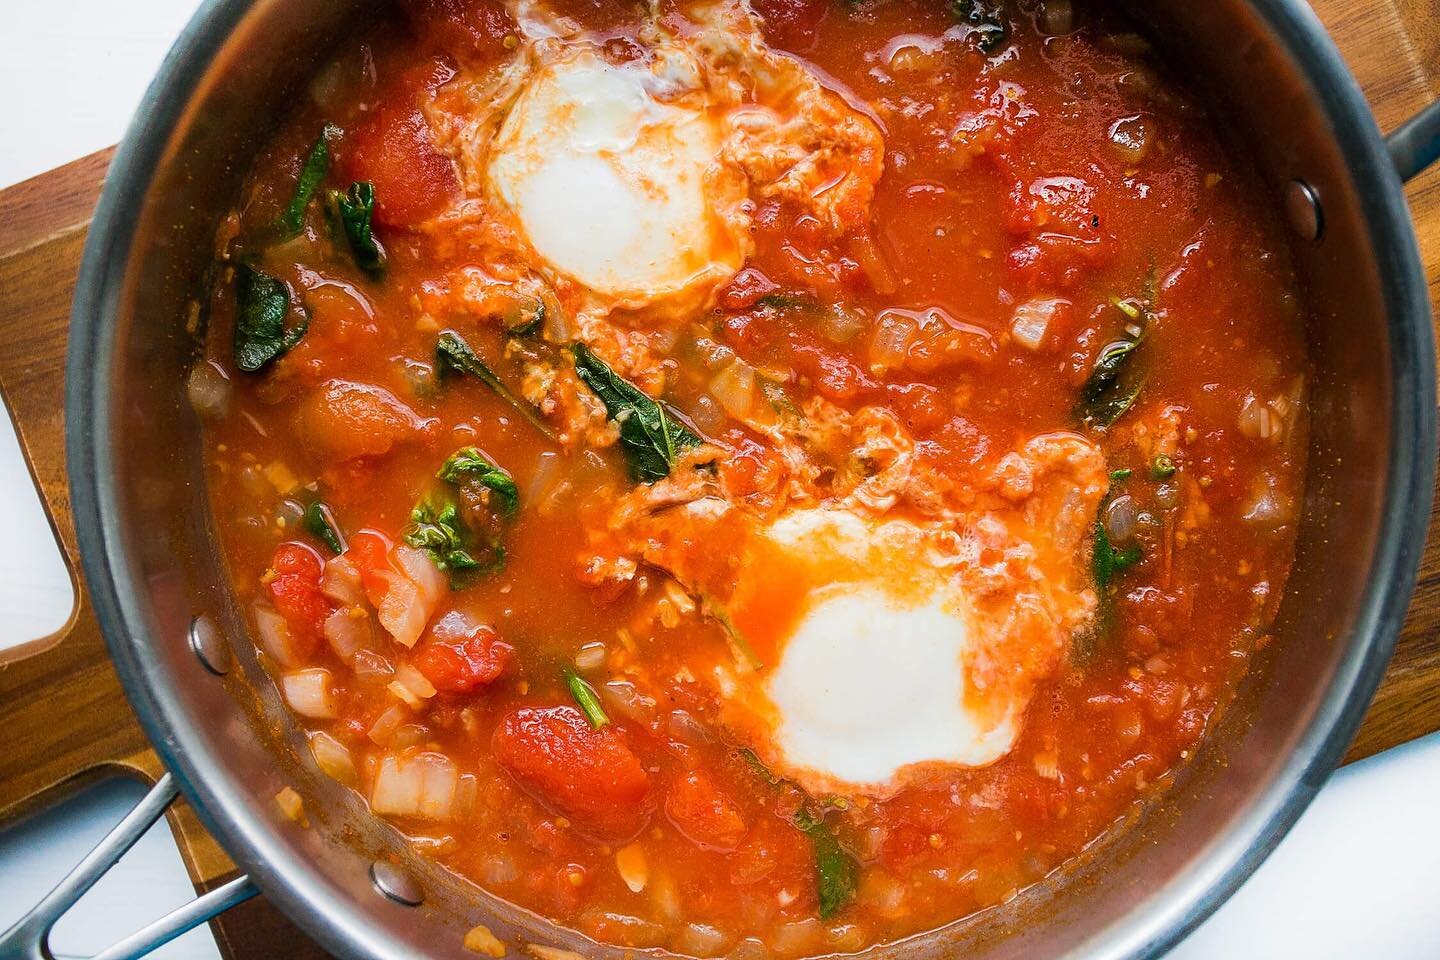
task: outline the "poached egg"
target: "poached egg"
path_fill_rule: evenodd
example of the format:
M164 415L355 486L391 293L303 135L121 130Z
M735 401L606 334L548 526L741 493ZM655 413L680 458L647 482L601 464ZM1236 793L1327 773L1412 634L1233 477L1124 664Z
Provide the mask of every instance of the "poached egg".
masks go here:
M745 198L744 180L718 163L722 128L699 86L699 66L680 49L668 49L647 60L611 63L595 50L582 45L560 58L540 65L530 77L499 130L488 170L490 186L521 226L542 270L583 286L610 305L632 309L692 293L706 294L738 272L750 246L738 208Z
M909 768L922 764L985 765L1004 755L1013 744L1024 699L1008 688L982 689L974 682L981 624L955 576L955 558L941 533L905 519L875 520L848 509L816 508L793 511L757 533L744 553L734 593L723 606L728 620L764 667L739 680L726 708L727 723L748 733L771 768L813 788L831 792L882 791Z

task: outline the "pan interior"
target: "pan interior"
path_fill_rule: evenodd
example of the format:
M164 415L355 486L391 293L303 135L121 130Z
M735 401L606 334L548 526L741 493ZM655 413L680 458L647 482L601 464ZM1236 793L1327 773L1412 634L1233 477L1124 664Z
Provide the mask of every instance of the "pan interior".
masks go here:
M366 16L360 3L261 0L207 4L173 52L116 159L87 252L72 334L69 395L71 477L89 584L123 679L147 729L214 833L268 894L336 954L373 957L462 956L463 933L482 920L505 941L550 944L620 957L481 893L421 858L390 828L371 817L361 798L319 774L255 659L215 549L200 464L199 425L184 399L184 374L197 349L186 320L205 285L217 217L230 203L257 144L334 42ZM1038 955L1132 956L1155 952L1200 921L1278 840L1343 751L1388 656L1418 561L1433 470L1433 356L1424 291L1405 209L1363 102L1305 4L1278 0L1218 0L1208 4L1146 5L1158 43L1208 81L1209 91L1276 195L1296 176L1314 186L1324 200L1326 227L1321 243L1296 246L1295 258L1312 303L1313 429L1306 503L1298 554L1272 643L1197 756L1167 793L1125 829L1112 830L1081 860L1003 905L954 926L872 952L871 956L1017 958ZM213 616L233 642L238 666L223 682L207 675L189 652L186 635L192 616ZM419 877L427 899L416 909L377 897L368 870L377 857L401 863ZM282 818L272 798L287 784L307 798L309 830Z

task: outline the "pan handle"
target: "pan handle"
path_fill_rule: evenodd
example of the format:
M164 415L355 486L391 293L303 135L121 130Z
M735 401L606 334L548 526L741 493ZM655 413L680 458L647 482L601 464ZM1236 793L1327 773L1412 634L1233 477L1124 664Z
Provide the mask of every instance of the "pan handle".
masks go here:
M1408 181L1425 170L1440 157L1440 99L1429 105L1390 134L1386 139L1386 145L1394 166L1402 181Z
M0 956L8 960L54 960L47 941L57 921L126 853L164 813L179 794L172 775L167 772L135 807L49 894L0 937ZM135 960L258 893L248 877L243 875L200 896L93 956L90 960Z
M74 270L111 153L108 149L0 192L0 344L0 407L8 408L28 466L73 579L75 608L68 624L53 636L0 653L0 727L11 736L0 756L0 824L46 804L58 794L106 772L126 772L156 782L148 796L33 910L0 937L0 960L51 960L47 940L55 923L166 811L191 878L206 894L104 951L96 960L138 957L256 893L247 878L231 879L236 870L190 809L174 802L178 792L133 716L108 656L79 565L64 453L63 375Z

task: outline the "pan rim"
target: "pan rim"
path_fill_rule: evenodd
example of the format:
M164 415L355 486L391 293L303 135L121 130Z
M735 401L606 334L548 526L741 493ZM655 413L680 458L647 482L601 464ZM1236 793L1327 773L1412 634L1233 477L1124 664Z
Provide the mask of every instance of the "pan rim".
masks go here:
M1371 186L1357 197L1380 268L1392 363L1392 407L1387 480L1375 551L1346 656L1330 679L1315 715L1282 768L1258 791L1256 801L1154 897L1077 948L1075 954L1114 959L1160 955L1211 915L1253 872L1293 825L1344 754L1388 662L1413 591L1428 526L1436 459L1435 360L1428 292L1404 193L1362 92L1314 12L1301 0L1251 0L1251 4L1310 85L1354 181ZM334 886L238 799L240 786L187 726L185 712L147 662L146 617L129 565L130 534L120 525L113 384L114 328L143 203L162 155L203 73L256 0L208 0L187 25L144 97L113 160L87 240L72 313L66 372L66 451L76 533L89 595L122 684L149 738L205 825L269 899L336 955L406 960L414 950L387 931L377 912L356 911Z

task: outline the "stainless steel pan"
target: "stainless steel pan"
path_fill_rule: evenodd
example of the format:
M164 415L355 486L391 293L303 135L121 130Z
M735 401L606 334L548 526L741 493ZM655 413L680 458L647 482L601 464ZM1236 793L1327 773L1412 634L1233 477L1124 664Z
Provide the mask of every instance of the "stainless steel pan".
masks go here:
M40 958L53 921L180 789L246 875L103 955L109 960L139 954L259 889L335 955L361 958L464 957L462 935L482 921L518 953L526 943L563 946L593 956L621 956L485 895L414 854L394 830L370 816L361 798L319 774L256 662L217 553L200 468L199 426L184 400L184 373L197 347L185 324L189 303L203 291L216 221L234 197L253 152L320 58L367 13L359 0L213 0L202 7L164 63L113 163L91 232L74 308L67 377L68 456L76 525L92 600L131 702L171 773L127 823L32 915L0 939L0 958ZM869 957L1140 957L1161 954L1221 904L1279 841L1342 756L1387 662L1410 595L1425 535L1436 455L1435 370L1429 302L1401 184L1440 153L1440 108L1434 107L1385 142L1333 44L1303 0L1172 0L1143 6L1159 44L1204 86L1296 225L1296 258L1312 304L1313 446L1298 558L1269 650L1175 788L1127 830L1113 832L1085 859L997 909L903 944L870 951ZM285 821L272 798L287 783L306 796L311 828Z

